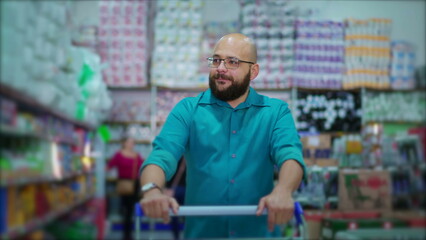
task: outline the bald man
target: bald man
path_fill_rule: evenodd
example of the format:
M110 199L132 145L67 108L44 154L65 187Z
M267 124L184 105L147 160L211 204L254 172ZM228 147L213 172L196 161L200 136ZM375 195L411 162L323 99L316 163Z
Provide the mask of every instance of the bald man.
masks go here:
M169 208L176 212L179 207L175 199L163 194L162 189L167 181L174 175L180 158L184 154L187 164L185 206L200 205L258 205L257 216L186 217L184 239L198 238L261 237L266 237L276 224L283 224L292 218L294 205L292 194L298 187L305 171L305 166L302 155L302 147L287 103L261 95L249 86L251 81L256 78L259 72L256 47L252 40L244 35L236 33L223 36L215 46L212 56L207 59L207 63L210 68L209 81L209 89L195 97L185 98L176 105L169 115L160 133L153 142L153 150L141 169L141 182L143 197L140 203L145 214L153 218L162 218L165 223L169 222ZM279 182L273 186L274 167L279 170ZM265 208L269 209L267 217L260 214Z

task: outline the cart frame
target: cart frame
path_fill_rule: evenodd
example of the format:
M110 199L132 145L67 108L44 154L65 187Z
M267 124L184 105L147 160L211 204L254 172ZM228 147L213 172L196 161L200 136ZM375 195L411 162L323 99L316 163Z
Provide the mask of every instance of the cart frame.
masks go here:
M213 216L250 215L255 215L257 210L257 205L249 205L245 206L180 206L176 215L170 209L169 216ZM303 208L299 202L295 202L294 209L294 217L298 230L300 234L300 237L295 237L290 239L307 239L308 237L307 233L305 230L305 222ZM141 236L140 229L142 217L144 217L143 211L141 208L140 203L135 203L135 225L136 239L139 240ZM150 227L150 231L154 230L155 219L149 219ZM267 209L265 209L262 214L267 215ZM289 238L281 238L284 239L289 239ZM151 236L149 239L153 239Z

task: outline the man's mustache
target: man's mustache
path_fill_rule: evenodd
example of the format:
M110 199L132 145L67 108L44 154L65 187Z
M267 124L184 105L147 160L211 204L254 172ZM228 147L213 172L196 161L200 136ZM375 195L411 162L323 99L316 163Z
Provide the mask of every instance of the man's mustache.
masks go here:
M214 77L214 79L220 79L218 78L228 80L232 82L233 82L233 78L229 76L227 76L223 74L215 74Z

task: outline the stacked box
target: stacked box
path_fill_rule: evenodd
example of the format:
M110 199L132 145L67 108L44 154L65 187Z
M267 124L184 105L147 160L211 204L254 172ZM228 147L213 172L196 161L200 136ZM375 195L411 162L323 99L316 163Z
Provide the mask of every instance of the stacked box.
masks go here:
M393 89L415 89L415 56L414 47L410 44L406 42L400 41L393 41L392 44L392 58L390 74L391 85Z
M356 169L344 169L339 171L339 210L390 210L392 206L391 201L391 180L389 171L383 170L372 170L366 169L362 170Z
M326 218L322 220L322 231L321 233L322 239L327 240L332 239L336 239L336 234L341 231L363 229L383 229L383 230L395 228L406 227L408 226L407 222L402 220L394 219L376 218L378 219L338 219ZM378 234L378 238L380 239L380 234Z
M339 131L351 132L360 131L361 127L361 103L360 94L355 92L332 91L326 93L319 91L298 91L297 96L296 109L294 113L297 119L296 126L299 131L316 132Z
M242 5L242 20L243 24L241 32L254 40L256 44L258 53L258 57L257 61L260 66L260 72L256 79L251 83L254 88L286 88L290 87L290 80L293 64L293 47L294 23L296 15L295 10L288 6L286 1L261 1L245 0Z
M323 162L328 160L331 162L336 162L331 159L331 136L327 134L321 134L319 135L310 135L301 137L301 141L303 146L303 154L305 162L309 165L314 165L318 162Z
M392 25L390 19L370 19L366 20L346 19L346 34L345 36L346 48L345 52L346 56L346 75L344 76L343 87L345 89L365 87L380 89L385 89L390 88L389 67L391 58L390 41L391 29Z
M156 2L156 13L154 29L155 34L154 45L154 49L152 57L151 77L153 85L169 87L203 87L207 86L206 77L200 77L198 73L200 61L199 60L203 27L201 19L202 9L203 2L200 0L176 1L160 0ZM206 61L201 62L206 64Z
M380 122L386 121L403 122L424 122L426 119L426 96L423 92L420 91L416 92L379 92L381 93L373 92L368 92L363 94L362 105L363 109L362 114L363 114L362 119L365 122L373 121Z
M142 87L148 85L147 72L147 65L149 57L148 48L147 29L148 1L132 1L128 0L118 1L110 1L105 0L100 1L99 26L99 51L103 62L107 62L108 66L103 73L105 82L110 86L133 87Z
M293 70L292 85L300 87L313 88L340 89L344 71L344 26L343 22L327 21L316 21L298 20L295 25L296 29L295 56L295 61Z

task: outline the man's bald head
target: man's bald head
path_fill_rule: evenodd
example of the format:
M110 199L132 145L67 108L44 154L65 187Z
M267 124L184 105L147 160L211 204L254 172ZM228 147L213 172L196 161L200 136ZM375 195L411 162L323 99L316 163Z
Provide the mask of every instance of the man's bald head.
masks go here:
M214 53L221 45L227 45L232 46L236 48L241 52L242 57L246 58L241 60L256 62L257 60L257 49L252 39L240 33L232 33L222 37L217 43L214 49Z

